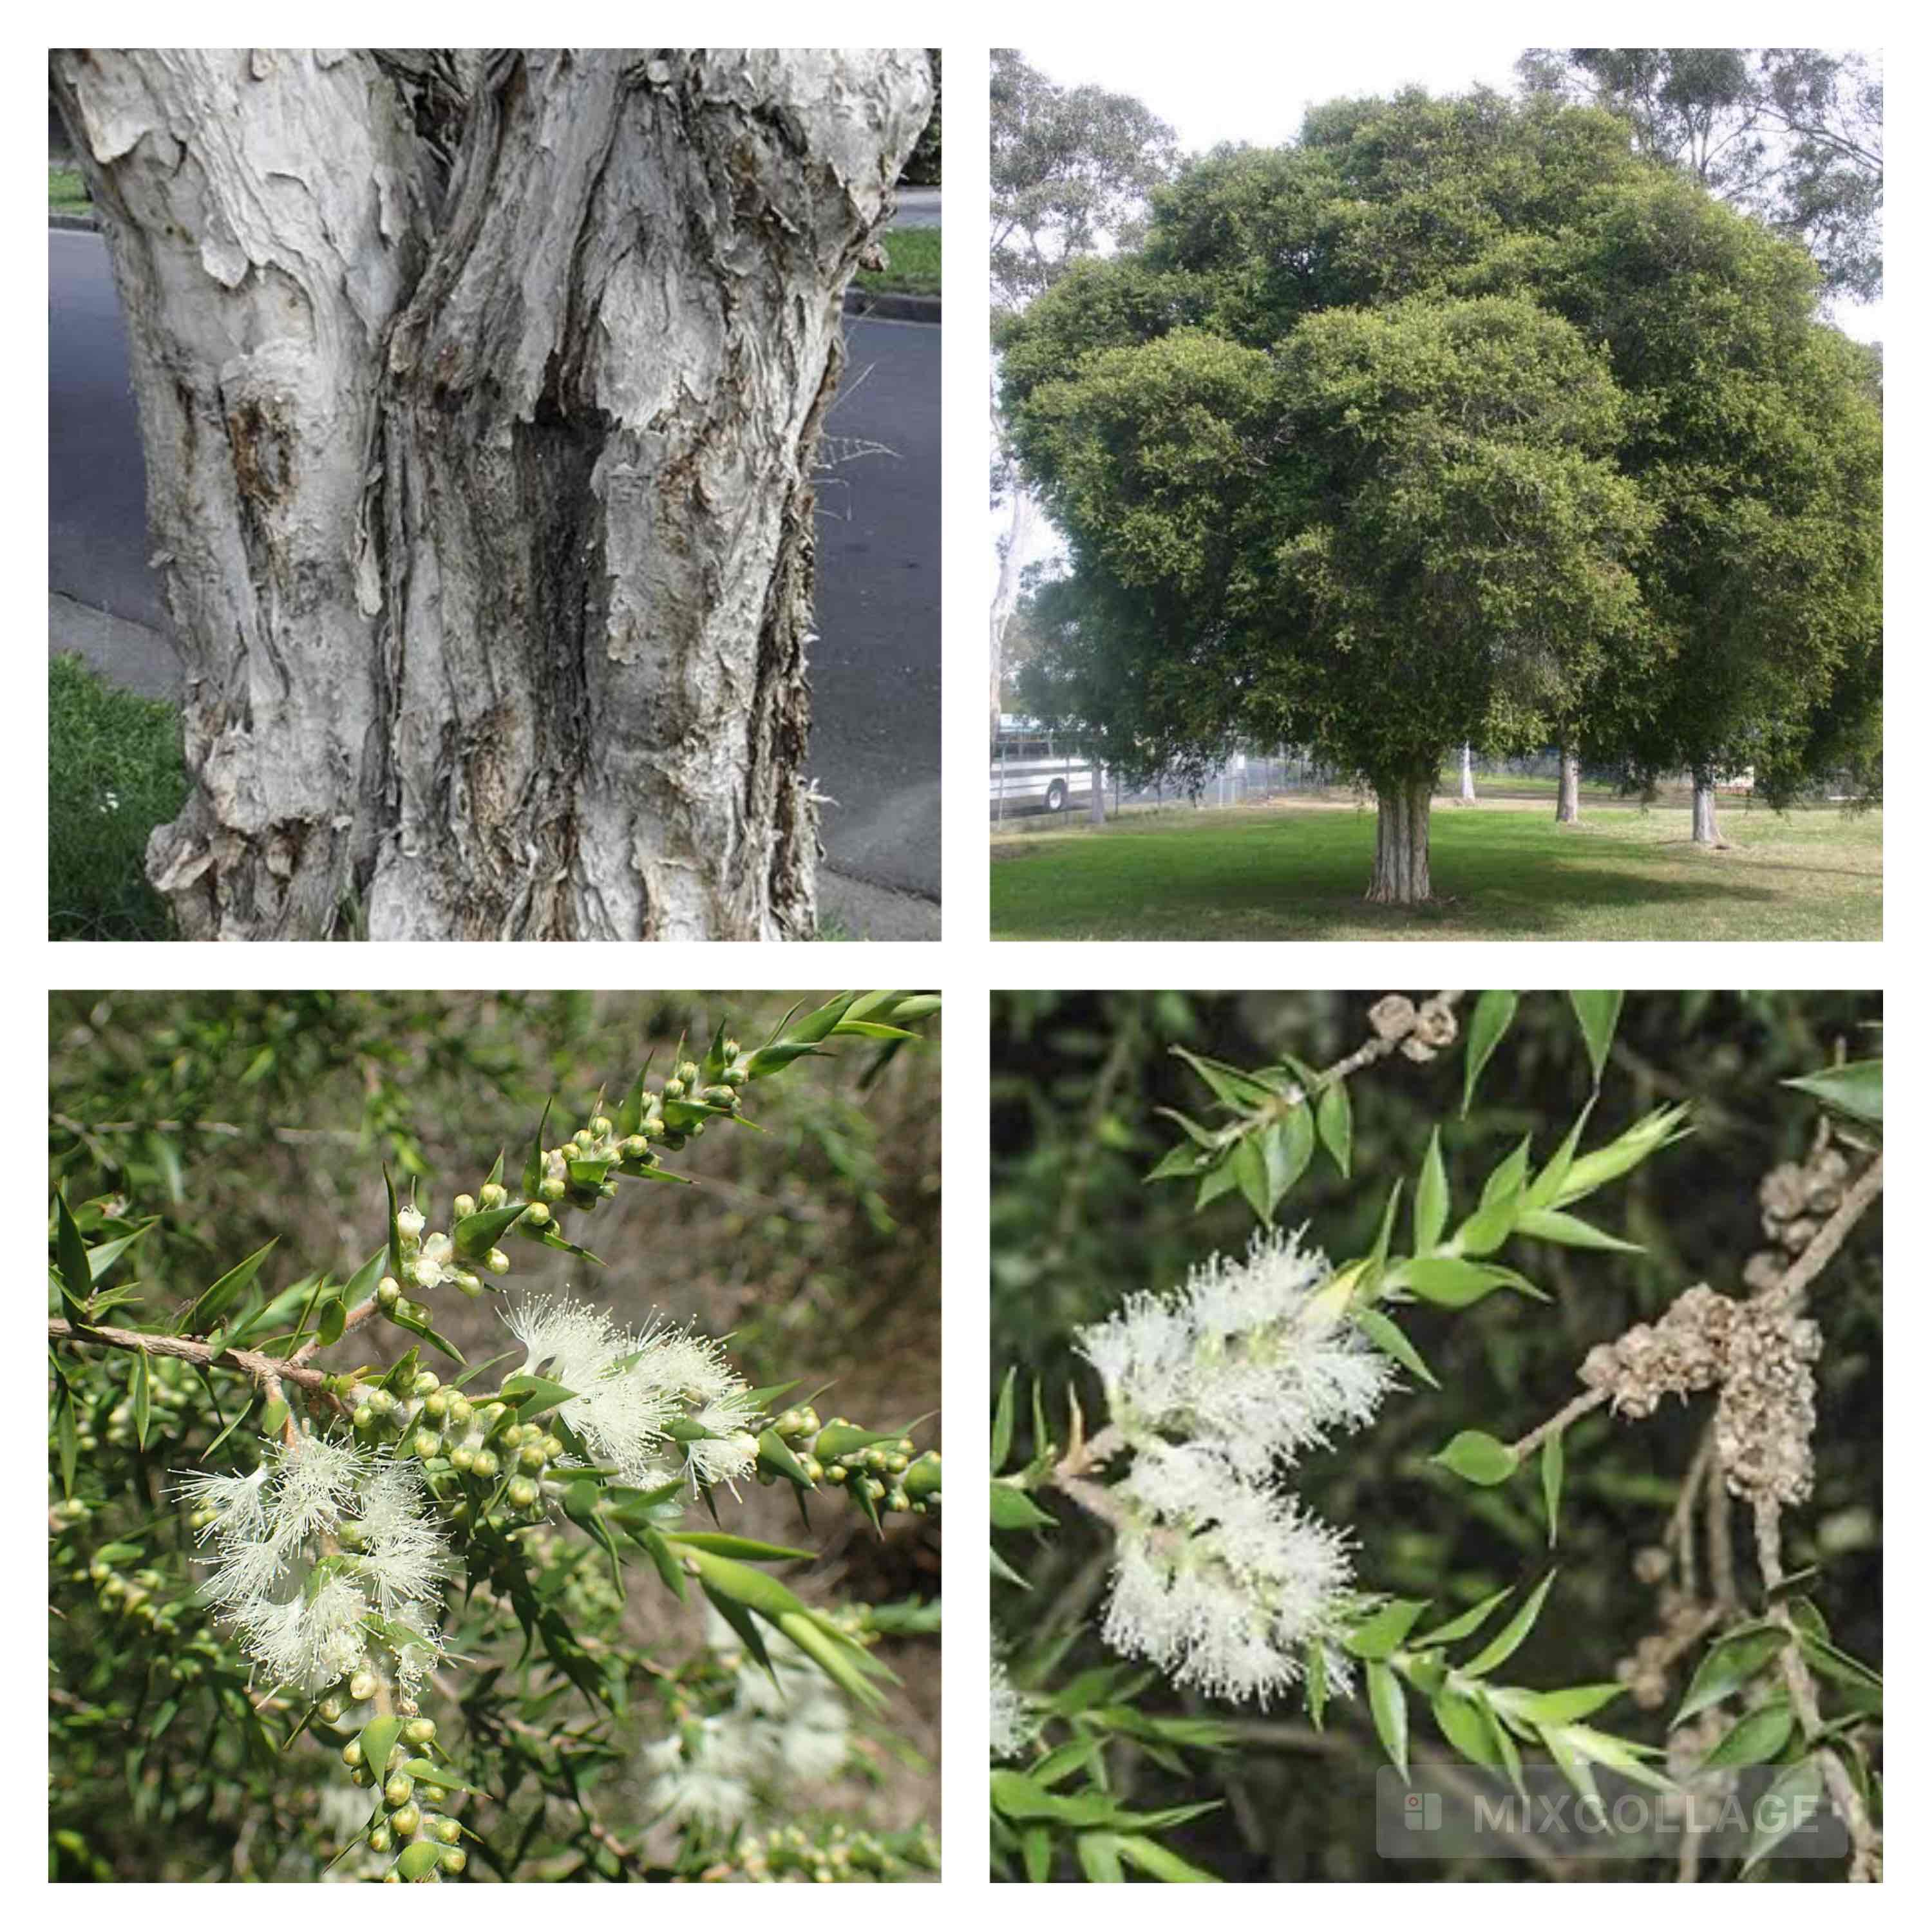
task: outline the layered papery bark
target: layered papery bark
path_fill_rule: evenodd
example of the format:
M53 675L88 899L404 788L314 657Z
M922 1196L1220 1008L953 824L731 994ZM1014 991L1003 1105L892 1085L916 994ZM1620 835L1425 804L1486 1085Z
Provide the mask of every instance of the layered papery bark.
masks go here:
M1724 846L1718 823L1716 774L1708 770L1698 770L1693 772L1692 817L1692 843L1714 849Z
M1420 904L1430 898L1430 822L1432 782L1426 777L1394 782L1377 791L1377 846L1374 876L1367 897L1370 902L1397 904Z
M1564 748L1559 753L1559 781L1556 812L1556 822L1570 824L1580 821L1580 769L1578 755L1573 749Z
M318 937L362 927L371 938L785 938L813 932L816 818L806 776L814 440L840 373L840 298L930 106L930 71L920 50L587 50L365 53L67 52L55 56L56 86L95 178L127 316L148 456L151 520L186 667L190 805L150 845L150 869L188 937Z

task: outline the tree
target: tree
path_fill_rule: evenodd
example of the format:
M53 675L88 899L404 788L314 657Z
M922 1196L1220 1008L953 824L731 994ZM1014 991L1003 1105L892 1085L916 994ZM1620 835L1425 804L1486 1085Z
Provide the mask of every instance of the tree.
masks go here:
M1811 48L1531 49L1517 64L1526 88L1607 108L1628 120L1644 152L1678 165L1730 203L1757 214L1813 253L1831 290L1868 301L1882 288L1883 86L1877 61L1862 53Z
M188 938L784 938L814 931L816 818L806 774L814 443L841 369L840 297L928 112L933 84L921 50L57 51L51 74L103 220L128 327L148 467L150 524L186 669L187 808L151 842L148 868Z
M1148 194L1171 172L1175 156L1173 131L1135 99L1090 86L1064 88L1029 65L1015 49L992 50L990 256L992 303L995 319L1017 312L1079 260L1114 243L1132 243ZM990 617L989 702L992 730L998 733L1006 632L1018 598L1034 521L1034 500L1012 470L996 398L993 416L995 460L994 494L1008 500L1008 526L998 544L998 574Z
M1080 572L1109 576L1144 607L1122 636L1120 674L1182 734L1226 730L1236 718L1360 774L1379 796L1376 898L1425 893L1426 803L1441 754L1466 739L1498 748L1537 742L1653 768L1667 751L1702 772L1786 741L1876 635L1876 421L1840 335L1816 319L1816 274L1802 254L1630 148L1624 126L1604 113L1484 94L1439 102L1416 94L1315 110L1294 148L1222 151L1190 168L1158 199L1144 247L1076 271L1006 329L1005 387L1018 453L1070 534Z

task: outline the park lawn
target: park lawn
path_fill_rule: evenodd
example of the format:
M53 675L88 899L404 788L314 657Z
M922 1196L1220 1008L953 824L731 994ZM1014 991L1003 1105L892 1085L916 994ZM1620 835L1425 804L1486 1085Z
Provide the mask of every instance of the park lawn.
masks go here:
M880 238L887 259L887 267L881 272L860 269L854 285L868 292L890 292L939 296L941 288L941 230L938 228L890 229Z
M1373 809L1299 804L1148 814L1095 829L1005 835L992 840L992 937L1002 940L1880 940L1882 937L1882 815L1820 808L1778 818L1766 808L1720 810L1727 851L1703 852L1690 844L1688 808L1589 806L1580 825L1560 828L1541 804L1462 808L1438 802L1432 816L1432 876L1436 902L1404 910L1366 903L1376 841Z
M74 214L84 213L92 206L77 169L49 166L49 212Z

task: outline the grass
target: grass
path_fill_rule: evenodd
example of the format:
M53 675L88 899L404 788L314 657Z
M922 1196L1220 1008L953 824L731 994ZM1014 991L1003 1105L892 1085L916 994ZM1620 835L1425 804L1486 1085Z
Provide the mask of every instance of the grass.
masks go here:
M49 936L54 940L166 940L174 936L166 907L146 882L142 861L149 831L178 814L188 794L177 709L170 703L143 698L109 686L77 656L62 656L50 662L49 740Z
M888 261L884 272L860 270L854 285L864 290L938 296L941 291L941 230L935 227L889 230L880 239Z
M1728 850L1704 851L1690 844L1688 808L1586 806L1581 824L1560 828L1541 803L1461 808L1438 803L1432 817L1432 904L1401 910L1365 902L1376 839L1374 811L1303 803L1153 813L1091 828L992 838L992 936L1000 940L1244 939L1326 940L1529 938L1567 940L1879 940L1882 936L1882 814L1853 818L1826 807L1778 817L1763 808L1720 809Z
M50 212L83 213L92 206L78 170L49 166L49 205Z

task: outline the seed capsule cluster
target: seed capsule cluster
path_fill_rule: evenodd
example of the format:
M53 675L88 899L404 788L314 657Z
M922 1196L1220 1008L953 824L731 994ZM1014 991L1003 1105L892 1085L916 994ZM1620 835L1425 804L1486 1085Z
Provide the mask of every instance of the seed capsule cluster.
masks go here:
M739 1854L739 1872L748 1880L760 1882L836 1882L868 1880L889 1881L908 1877L914 1865L937 1869L939 1848L924 1826L906 1853L894 1850L874 1834L833 1824L816 1834L792 1826L746 1838Z

